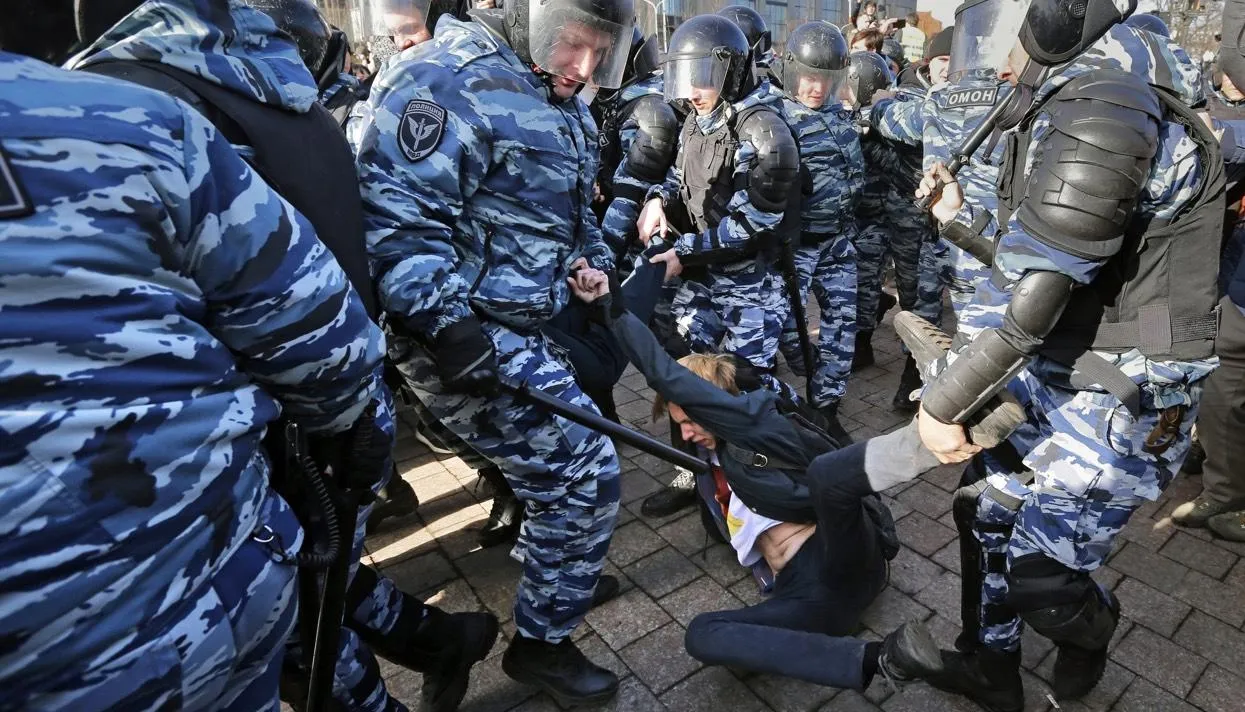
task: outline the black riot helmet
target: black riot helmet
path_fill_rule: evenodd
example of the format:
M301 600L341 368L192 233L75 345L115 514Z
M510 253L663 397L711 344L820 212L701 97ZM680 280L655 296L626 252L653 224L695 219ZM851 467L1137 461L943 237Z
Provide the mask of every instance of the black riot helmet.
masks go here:
M620 87L630 48L635 16L633 0L504 0L504 18L506 37L511 47L521 59L548 74L590 83L602 88L611 89ZM586 52L592 57L588 66L582 62Z
M849 53L847 44L838 28L828 22L816 20L801 25L794 29L788 37L780 62L776 63L784 92L791 98L800 101L810 100L815 104L810 108L816 108L826 101L836 101L843 83L846 79Z
M1146 31L1167 38L1171 37L1170 31L1166 23L1159 16L1149 13L1140 13L1132 15L1125 20L1124 24L1137 29Z
M889 88L894 81L886 60L876 53L865 50L850 53L848 64L847 76L844 87L844 100L856 109L870 105L875 92Z
M883 41L881 53L884 57L894 63L895 67L900 71L906 67L907 62L902 45L896 39L888 38Z
M670 38L669 49L663 63L665 96L667 100L691 99L695 89L709 89L719 92L725 102L735 102L747 95L755 86L750 58L750 46L744 33L734 22L720 15L701 15L689 19L680 25Z
M1070 60L1084 51L1106 34L1112 26L1120 23L1135 10L1138 0L1031 0L1019 31L1019 38L1032 63L1045 67L1058 65Z
M315 76L325 62L332 36L332 29L311 0L244 0L246 4L268 15L280 30L291 37L297 45L302 60L311 73Z
M730 6L719 10L717 14L732 20L743 32L753 53L753 61L759 64L768 65L768 60L772 53L772 40L771 33L761 15L753 8L746 6Z
M0 17L0 49L59 65L66 57L77 40L73 0L8 0Z

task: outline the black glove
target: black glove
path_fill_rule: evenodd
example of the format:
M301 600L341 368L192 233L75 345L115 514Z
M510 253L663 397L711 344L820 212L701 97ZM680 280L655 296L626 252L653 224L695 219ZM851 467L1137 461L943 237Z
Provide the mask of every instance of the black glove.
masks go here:
M497 391L499 369L494 348L491 341L483 332L479 321L474 317L469 317L442 329L435 339L434 354L440 379L448 390L482 397L494 395Z

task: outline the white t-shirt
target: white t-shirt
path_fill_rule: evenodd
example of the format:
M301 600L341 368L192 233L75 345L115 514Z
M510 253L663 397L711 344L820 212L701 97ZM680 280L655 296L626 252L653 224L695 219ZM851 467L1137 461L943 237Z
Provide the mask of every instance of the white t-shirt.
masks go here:
M763 557L756 545L758 539L766 531L782 523L781 521L771 519L752 511L736 496L732 493L729 500L727 518L727 525L731 538L731 545L736 551L740 564L749 568Z

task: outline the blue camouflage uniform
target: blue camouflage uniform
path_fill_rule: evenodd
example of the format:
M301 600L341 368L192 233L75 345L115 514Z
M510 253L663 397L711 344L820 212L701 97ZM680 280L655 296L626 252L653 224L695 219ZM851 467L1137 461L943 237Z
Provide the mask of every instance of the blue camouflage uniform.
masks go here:
M418 397L442 423L498 466L527 509L519 544L527 552L514 611L522 635L554 643L566 638L587 613L613 529L619 503L618 459L608 438L503 395L486 400L445 390L427 345L446 327L475 313L494 346L502 375L593 411L597 408L581 389L539 328L567 304L569 267L581 256L599 268L610 269L610 256L590 207L597 168L597 130L586 106L577 97L561 103L504 41L481 24L442 17L434 39L406 51L375 81L357 154L369 249L381 301L391 324L390 356Z
M677 331L694 352L732 352L766 371L774 369L781 334L789 309L782 278L776 267L760 255L727 264L709 264L701 281L685 278L674 298L672 311ZM681 257L712 249L742 248L763 231L777 231L784 213L765 211L753 204L745 187L734 192L727 206L728 215L704 231L683 233L674 240L674 248ZM781 96L770 90L768 81L763 81L743 99L730 105L723 103L709 116L690 115L686 120L694 122L703 135L730 130L727 119L757 105L780 106ZM676 199L682 182L683 138L680 134L679 156L664 183L653 187L646 198L660 197L666 204ZM750 141L741 138L733 154L733 176L739 186L756 161L756 150Z
M84 69L108 60L153 61L191 73L259 103L305 114L317 100L317 87L292 41L280 34L268 15L239 3L218 4L202 0L160 0L147 2L67 63L67 68ZM334 693L353 710L399 709L386 693L375 657L354 631L343 629ZM347 625L360 625L383 633L391 629L401 613L403 597L391 580L382 577L368 599L365 610L358 611ZM387 393L380 394L377 424L391 439L394 434L391 401ZM369 505L360 513L354 544L356 555L361 549ZM301 649L295 636L288 662L301 663ZM383 384L378 365L376 380Z
M877 135L864 134L860 139L866 167L866 175L856 214L858 228L855 241L857 253L857 334L873 332L876 326L883 279L883 270L893 237L889 221L892 217L889 210L893 202L890 173L900 169L898 158L886 141Z
M807 300L810 289L815 293L820 309L818 362L813 375L813 405L818 407L838 402L845 392L854 353L856 321L856 250L852 241L856 231L855 211L865 179L863 155L858 134L848 111L835 102L814 110L786 97L777 88L771 88L782 97L782 115L798 139L802 170L811 179L812 191L803 199L800 242L793 254L802 301ZM785 325L782 340L783 351L789 363L801 356L796 320L792 314Z
M1006 556L1008 568L1019 557L1039 553L1077 572L1095 571L1110 554L1115 537L1142 501L1155 501L1176 474L1186 454L1205 378L1216 368L1217 357L1184 361L1151 360L1135 350L1121 354L1094 352L1118 368L1141 388L1141 412L1135 416L1101 385L1073 386L1070 368L1039 354L1009 385L1030 416L1009 440L1037 478L1031 486L1023 486L996 457L986 457L987 483L1021 501L1018 511L1010 512L988 497L979 499L977 520L1003 526L1014 523L1011 533L979 533L985 552ZM974 337L985 328L1000 328L1015 283L1030 271L1058 272L1072 277L1078 285L1091 283L1108 260L1076 257L1029 236L1013 216L997 242L994 277L982 282L970 303L961 310L958 343ZM1035 102L1074 78L1104 66L1147 77L1152 85L1170 87L1186 104L1195 105L1203 98L1198 69L1177 45L1146 44L1133 29L1120 25L1036 90ZM1158 131L1159 146L1135 211L1144 219L1163 220L1174 217L1189 205L1204 170L1195 146L1182 124L1164 119ZM1001 571L987 572L982 587L983 612L995 606L996 616L982 615L980 641L997 650L1014 650L1020 643L1021 623L1014 615L996 615L1007 599L1008 581ZM1162 410L1175 406L1188 407L1173 444L1159 455L1142 449L1148 434L1157 427ZM1025 171L1034 164L1051 116L1044 109L1034 122ZM968 202L958 219L970 224L982 214L979 204ZM985 234L997 232L993 217Z
M607 209L601 222L602 233L617 255L625 244L634 247L627 256L633 258L640 250L641 246L637 238L637 221L643 205L631 198L615 195ZM636 120L629 116L618 127L617 137L619 154L622 158L613 174L613 182L616 187L623 187L638 195L645 195L653 185L636 176L636 171L628 165L628 154L639 130ZM663 96L663 75L659 73L624 87L619 92L615 101L618 106L625 106L645 96Z
M923 165L927 171L935 162L950 163L951 155L986 117L996 102L1005 99L1010 90L1007 84L992 80L969 78L956 83L945 83L932 87L924 101L902 101L887 99L878 102L871 111L871 123L883 136L912 145L924 145ZM927 256L925 274L945 272L938 253L948 253L953 277L948 285L953 307L958 315L969 301L979 285L989 277L990 267L943 239L935 252ZM997 184L998 168L1002 158L1003 146L1001 142L988 153L980 149L956 177L962 187L965 201L978 208L980 215L996 213L998 203Z
M285 502L269 489L269 461L260 444L264 431L283 412L313 434L347 429L378 391L372 375L382 356L382 339L339 267L305 221L251 171L212 126L185 105L145 89L0 53L5 102L0 115L0 144L37 212L0 222L0 446L0 525L5 543L0 558L1 709L277 709L277 677L286 638L294 625L294 554L302 544L301 530ZM254 85L276 91L276 75L248 74ZM223 59L203 70L228 75L241 67Z

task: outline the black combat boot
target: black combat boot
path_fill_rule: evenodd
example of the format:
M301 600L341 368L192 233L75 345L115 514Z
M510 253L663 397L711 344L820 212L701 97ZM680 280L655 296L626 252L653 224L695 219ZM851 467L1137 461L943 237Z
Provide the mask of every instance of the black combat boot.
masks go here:
M892 402L893 410L903 413L915 413L919 405L919 401L911 400L911 394L922 386L922 378L915 359L910 355L906 357L904 369L901 375L897 391Z
M876 361L871 342L873 332L871 331L858 331L856 335L854 356L851 367L852 372L858 371L873 365Z
M839 405L839 401L835 401L818 408L818 412L822 416L826 432L835 438L839 443L842 448L852 443L852 439L837 417L837 413Z
M487 548L513 541L518 535L522 523L524 507L523 502L516 497L500 470L493 465L479 471L479 475L490 487L493 493L493 500L489 517L478 535L478 541L482 548Z
M1204 463L1206 459L1206 452L1199 440L1195 438L1183 463L1180 471L1189 474L1202 474Z
M614 576L606 574L601 574L595 587L591 606L595 608L604 604L612 600L617 597L621 589L621 585L618 579Z
M424 607L416 600L407 597L403 613L391 632L383 635L359 626L351 626L374 652L387 659L424 675L419 712L452 712L457 709L468 687L470 670L475 663L485 658L495 642L499 629L498 619L493 614L480 612L448 614L436 608Z
M1051 677L1051 690L1057 700L1071 700L1078 699L1089 693L1100 681L1105 671L1111 634L1102 636L1106 641L1092 649L1088 649L1067 643L1058 643L1058 650ZM1118 600L1109 592L1103 591L1106 598L1105 606L1106 612L1115 623L1108 628L1113 632L1120 615L1120 606Z
M387 520L394 520L398 521L414 515L419 505L418 497L412 487L400 475L395 465L391 479L379 493L376 504L369 516L366 526L367 533L371 534L380 530Z
M884 320L886 313L897 304L898 299L885 291L881 291L879 299L879 304L876 313L876 324L880 325Z
M563 707L604 702L616 694L619 683L618 677L612 672L589 661L569 638L555 644L529 638L517 633L503 656L502 666L505 673L518 682L540 688L551 696Z
M1021 655L1019 650L1009 653L995 651L983 646L972 653L963 653L956 651L941 651L943 672L925 678L930 684L945 691L965 696L990 712L1022 712L1024 707L1023 683L1019 674Z
M924 624L910 621L894 631L883 640L877 660L878 671L891 683L906 682L927 678L943 673L941 653Z

